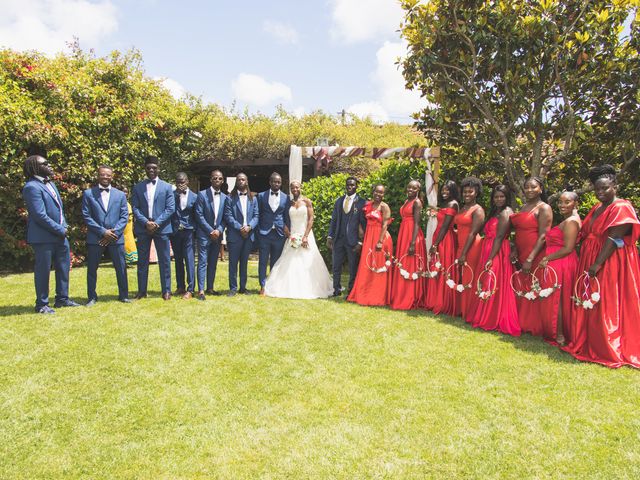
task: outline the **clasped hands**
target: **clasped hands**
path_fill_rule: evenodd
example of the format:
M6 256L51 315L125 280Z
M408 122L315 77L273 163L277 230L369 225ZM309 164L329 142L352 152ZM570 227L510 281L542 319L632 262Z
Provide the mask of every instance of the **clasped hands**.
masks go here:
M105 247L113 243L118 240L118 236L117 235L113 230L109 229L107 230L106 230L102 238L98 241L99 245Z

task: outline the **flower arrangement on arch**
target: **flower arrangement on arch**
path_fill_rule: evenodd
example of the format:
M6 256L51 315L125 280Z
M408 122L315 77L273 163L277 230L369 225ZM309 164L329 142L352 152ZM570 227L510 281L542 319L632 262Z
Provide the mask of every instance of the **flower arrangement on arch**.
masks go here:
M517 270L510 276L510 286L517 297L525 298L530 301L534 301L538 298L538 294L541 290L538 280L531 272L526 274L521 270ZM526 275L530 283L526 285L522 275Z
M451 273L451 269L460 265L457 259L453 264L448 267L446 271L447 281L445 282L447 286L451 289L455 290L456 292L461 293L465 290L471 288L474 275L473 269L471 267L466 261L459 267L455 269L459 271L459 283L454 277ZM464 277L465 271L469 271L471 274L471 279L467 282L464 281Z
M540 299L546 298L552 295L554 291L562 287L558 282L558 278L556 270L551 266L547 264L543 269L539 266L534 270L532 274L536 279L532 287L535 291ZM536 274L540 271L542 271L542 278L539 278ZM548 281L551 277L553 274L553 280L548 286Z
M417 270L410 272L403 268L402 262L408 255L407 253L396 260L395 263L396 266L399 270L400 274L404 279L409 280L415 281L419 279L423 275L424 265L424 261L421 255L416 254L412 255L417 258Z
M584 309L593 309L600 300L601 299L600 290L600 283L597 277L590 277L587 271L585 271L577 278L574 287L574 296L570 297L574 301L575 305ZM581 282L583 287L582 293L577 290Z
M424 277L433 279L437 277L443 270L439 252L436 251L433 255L429 254L428 255L427 267L423 273Z
M375 261L374 249L370 248L368 253L365 259L366 265L368 269L375 273L384 273L388 271L391 267L393 263L393 256L387 251L383 251L385 259L383 266L378 267Z
M496 293L497 289L497 279L496 275L494 271L490 269L484 269L478 276L476 284L476 294L482 301L486 301ZM488 278L486 286L488 288L483 288L483 278L488 275Z

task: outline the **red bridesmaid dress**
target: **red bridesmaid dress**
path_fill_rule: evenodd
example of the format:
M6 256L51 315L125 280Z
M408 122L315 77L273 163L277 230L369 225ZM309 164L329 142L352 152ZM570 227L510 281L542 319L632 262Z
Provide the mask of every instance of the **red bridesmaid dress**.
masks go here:
M411 274L425 267L426 259L426 248L422 231L418 229L415 246L415 255L406 255L410 245L414 229L413 206L416 199L404 203L400 210L401 219L396 248L396 259L401 261L402 268ZM417 308L419 303L424 296L424 278L419 275L417 280L403 278L398 267L394 265L392 276L391 299L390 308L400 310L407 310ZM418 261L418 257L422 258L422 262Z
M454 315L454 311L455 291L446 286L446 277L443 272L454 262L456 255L456 244L454 230L454 222L452 218L448 229L438 247L438 251L443 270L436 278L426 278L426 292L423 307L438 314ZM448 214L454 218L457 212L452 208L440 208L437 214L437 226L433 238L437 239L445 218Z
M531 211L515 213L511 217L511 222L515 231L515 242L518 253L518 258L521 264L525 262L527 258L533 249L538 239L538 220L534 213L536 209ZM518 310L520 325L523 332L527 332L539 337L544 334L542 319L541 301L538 299L532 301L522 297L517 297L516 302ZM532 263L532 271L535 269L544 255L544 249L542 249Z
M566 343L570 343L574 337L571 320L573 305L572 297L578 264L578 254L574 251L565 257L551 261L547 264L554 269L557 275L557 283L561 286L549 297L537 300L541 302L543 333L546 340L555 345L557 335L557 322L559 309L562 313L562 328ZM546 247L545 256L549 256L564 246L564 235L561 229L557 226L549 230L546 236Z
M640 265L636 243L640 235L640 223L631 203L622 199L617 199L602 212L596 219L592 220L593 214L601 204L594 206L584 220L580 236L582 243L578 271L578 276L593 264L607 239L609 228L622 225L632 225L632 232L624 238L624 247L616 249L596 274L600 284L600 301L595 304L593 309L587 310L581 307L575 307L573 311L573 320L575 324L575 339L564 349L580 360L595 362L614 368L626 365L640 368Z
M381 209L372 209L372 202L368 202L363 209L367 222L360 260L354 285L347 299L349 301L368 306L382 306L390 304L390 294L391 274L393 270L393 265L386 266L387 260L392 263L393 243L390 235L387 231L384 238L382 251L376 251L376 245L379 239L382 228L383 217ZM379 269L384 267L388 268L386 272L374 272L371 268ZM389 254L389 258L385 257L385 253Z
M472 287L461 293L454 292L454 314L462 317L469 322L467 315L469 308L474 301L476 280L478 272L478 264L481 252L481 236L477 234L466 256L466 261L473 271L474 275L471 281ZM477 204L465 211L461 211L455 215L453 222L457 225L457 246L456 259L460 256L471 230L473 213L481 206ZM463 279L466 283L469 278L469 270L465 267L462 271L464 272ZM456 276L455 280L459 282L461 280ZM452 272L457 268L455 267L450 270Z
M515 336L520 336L521 332L516 304L516 297L510 286L510 279L513 272L513 266L510 261L510 245L508 239L504 239L498 254L493 258L491 270L495 273L497 288L495 293L486 300L474 299L474 306L468 314L467 321L471 322L472 326L486 330L497 330L503 333ZM498 219L494 216L484 226L485 237L482 241L480 260L477 267L482 269L488 260L497 234ZM488 282L491 275L486 274L482 277ZM473 284L473 291L476 291L476 284ZM478 271L476 277L482 272Z

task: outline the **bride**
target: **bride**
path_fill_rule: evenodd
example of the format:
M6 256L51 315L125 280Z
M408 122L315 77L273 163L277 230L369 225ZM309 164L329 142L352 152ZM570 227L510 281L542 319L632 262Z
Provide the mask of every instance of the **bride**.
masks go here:
M286 241L282 254L273 267L266 281L265 288L265 296L301 299L324 298L329 297L333 292L333 283L323 259L317 247L312 230L313 220L313 206L310 200L300 195L301 184L295 181L290 184L290 191L292 195L292 204L289 211L291 225L289 237Z

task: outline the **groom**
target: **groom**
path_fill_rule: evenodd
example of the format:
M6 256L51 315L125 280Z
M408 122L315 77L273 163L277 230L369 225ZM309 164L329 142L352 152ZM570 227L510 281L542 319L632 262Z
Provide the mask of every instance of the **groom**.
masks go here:
M267 262L272 269L282 252L285 242L289 235L289 228L290 224L289 215L290 201L288 196L281 191L282 177L275 172L270 175L270 189L258 194L258 214L259 269L260 295L264 295L264 290L267 274Z
M364 230L366 226L366 220L362 212L366 200L359 197L356 192L358 183L356 178L350 177L346 179L345 194L337 199L334 205L327 242L327 247L333 251L333 272L334 296L341 296L341 278L342 266L346 257L349 268L349 281L347 295L353 287L357 270L359 257L362 246L362 242L359 236L359 224Z

